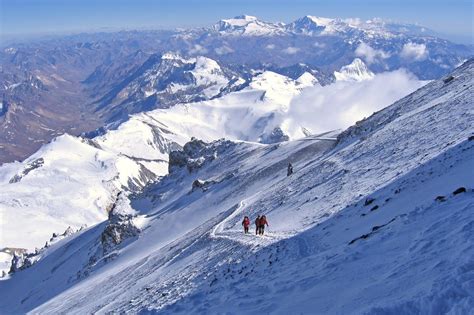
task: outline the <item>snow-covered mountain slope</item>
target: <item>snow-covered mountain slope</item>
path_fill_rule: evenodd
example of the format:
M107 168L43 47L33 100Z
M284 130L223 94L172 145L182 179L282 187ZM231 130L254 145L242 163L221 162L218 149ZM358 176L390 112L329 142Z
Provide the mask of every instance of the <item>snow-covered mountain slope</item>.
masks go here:
M353 106L343 110L335 108L334 93L341 95L340 89L349 90L363 89L369 91L374 89L356 82L343 82L341 86L320 86L311 74L305 73L295 80L270 71L266 71L254 77L246 88L212 100L186 104L180 104L168 109L160 109L132 116L129 120L117 128L95 139L105 149L128 156L157 161L167 161L167 154L173 149L183 145L193 137L209 141L223 138L264 143L272 143L290 139L297 139L312 133L327 131L320 124L324 117L313 117L318 107L324 107L329 112L343 111L344 120L343 125L333 124L334 130L345 126L347 120L349 125L362 118L366 113L362 111L362 107L382 101L390 103L423 85L423 82L415 82L394 91L387 91L387 97L379 93L369 98L359 99L353 92L349 92L349 99L343 99L345 103L352 102ZM397 79L397 74L387 74L383 81L392 81ZM319 100L326 100L322 102L314 102L312 94ZM310 94L300 99L299 96ZM165 175L162 171L158 175Z
M197 309L206 313L231 312L257 312L281 314L346 313L469 313L473 306L470 268L472 263L473 237L473 219L474 195L471 187L469 192L453 194L461 188L473 186L472 174L468 174L474 154L474 145L466 140L422 167L415 169L372 194L354 199L353 203L326 219L324 202L304 202L293 204L294 198L288 198L290 208L304 205L319 213L321 217L301 217L298 223L293 222L294 214L279 217L270 212L267 216L273 218L267 239L255 241L255 236L246 237L240 234L239 221L245 211L218 227L216 238L222 238L207 247L211 249L187 248L178 264L185 267L178 269L173 278L168 278L160 285L151 284L143 297L137 293L124 296L128 303L120 303L109 308L123 311L156 310L160 314L172 313L185 314ZM303 229L308 222L316 226L286 239L281 228ZM57 303L46 304L41 311L50 309L63 310L59 298ZM306 187L292 183L288 191L296 195ZM206 267L199 268L201 261L206 261ZM313 198L325 198L317 193ZM165 292L161 298L151 298ZM369 176L362 179L369 181L373 178ZM181 278L191 278L179 283ZM209 251L215 255L203 255ZM201 241L195 247L203 246ZM274 200L275 208L279 200Z
M362 60L357 58L350 64L342 67L339 72L335 70L334 75L337 81L357 81L370 80L375 76L373 72L370 71Z
M324 87L319 86L311 74L303 74L296 80L268 71L256 76L245 89L208 101L177 105L173 107L134 115L116 129L90 140L65 136L48 145L22 163L7 164L1 168L0 203L5 206L2 210L5 214L0 226L9 236L1 239L0 247L26 248L31 251L48 241L52 233L61 233L69 226L75 229L105 220L107 211L120 189L136 190L168 173L168 152L179 149L193 137L209 141L223 138L264 143L274 143L299 138L325 130L342 128L372 112L371 106L395 100L423 84L419 82L391 91L387 90L387 96L356 99L348 109L338 109L333 93L341 94L341 88L347 91L363 89L370 92L373 88L365 86L357 86L357 82L347 82L341 87L331 85ZM344 119L339 121L337 115L317 114L321 106L327 111L341 111ZM313 105L313 96L299 99L302 93L309 93L309 89L317 89L312 91L320 101ZM321 125L326 116L335 121L331 126ZM11 179L24 172L21 180L11 183ZM368 106L369 112L361 111L361 106ZM36 225L39 220L44 220L49 224ZM353 92L349 92L349 96L354 97ZM387 80L392 80L389 73Z
M131 208L125 197L115 206L122 215L121 235L127 236L124 242L111 248L106 236L117 221L100 224L56 244L33 266L0 283L0 308L6 312L63 313L117 312L170 313L272 312L277 313L407 313L467 313L474 307L470 271L472 265L474 206L472 163L474 157L472 96L474 64L472 59L446 78L431 83L342 133L336 143L327 135L274 145L224 141L206 144L194 139L182 151L172 154L171 173L132 199ZM263 213L267 215L270 225L267 236L242 235L240 223L243 215L255 216ZM286 165L291 160L296 173L286 177ZM137 236L132 224L142 229Z
M159 108L167 108L176 104L209 99L240 89L246 85L246 80L231 70L221 66L214 60L200 56L193 58L185 58L175 53L153 54L137 69L130 73L119 83L113 86L96 104L98 110L108 121L125 120L131 114Z

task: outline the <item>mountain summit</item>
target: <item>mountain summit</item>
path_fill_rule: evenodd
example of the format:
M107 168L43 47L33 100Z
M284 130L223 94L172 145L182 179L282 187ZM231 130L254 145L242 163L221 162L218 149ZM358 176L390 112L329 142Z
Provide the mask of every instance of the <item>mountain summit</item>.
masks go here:
M360 58L355 58L351 64L342 67L339 71L334 71L334 75L338 81L360 81L372 79L375 76L373 72L370 71L366 65Z
M284 32L282 28L283 24L278 24L261 21L254 16L246 15L241 15L235 17L231 19L224 19L215 24L212 29L223 35L229 35L260 36L264 35L266 36L282 34Z
M326 18L322 18L308 15L295 21L291 23L286 26L287 31L292 32L299 34L312 35L319 35L325 33L330 33L331 29L330 28L334 23L335 19Z

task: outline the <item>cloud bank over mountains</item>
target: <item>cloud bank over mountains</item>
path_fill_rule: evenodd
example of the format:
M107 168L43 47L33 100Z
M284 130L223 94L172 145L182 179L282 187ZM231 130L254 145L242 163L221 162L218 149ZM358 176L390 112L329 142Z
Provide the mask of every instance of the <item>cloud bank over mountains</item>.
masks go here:
M402 69L396 71L381 73L376 75L373 79L356 82L338 81L330 85L324 87L318 86L306 88L299 96L295 97L290 105L290 109L288 113L289 118L283 119L283 125L294 126L297 125L289 122L293 120L299 121L300 125L307 126L314 133L320 133L325 131L345 128L366 117L370 116L372 113L380 110L404 96L416 90L429 82L427 81L421 81L408 71Z

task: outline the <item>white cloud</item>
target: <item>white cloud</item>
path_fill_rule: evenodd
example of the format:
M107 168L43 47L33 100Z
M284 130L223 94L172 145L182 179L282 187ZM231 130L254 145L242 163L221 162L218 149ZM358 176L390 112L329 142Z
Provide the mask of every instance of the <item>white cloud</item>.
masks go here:
M271 50L275 48L275 45L273 44L269 44L266 46L266 50L267 49Z
M208 50L204 47L198 44L195 44L194 47L189 50L189 54L193 55L200 54L204 54L208 52Z
M378 50L373 48L369 45L363 42L359 44L359 45L355 51L356 56L361 57L369 64L372 64L376 62L379 62L390 57L390 54L382 50Z
M360 18L346 18L348 19L344 19L343 21L351 26L358 26L364 23L362 21Z
M289 47L283 50L282 51L287 54L295 54L300 51L300 48L294 47Z
M214 50L218 55L222 55L227 54L234 52L235 51L231 48L227 46L224 46L216 48Z
M319 48L325 48L326 46L326 44L324 43L315 42L313 45L314 47Z
M416 61L420 61L425 60L428 56L428 51L425 44L420 44L409 42L404 45L401 52L400 51L400 56L404 59L406 59Z
M315 133L346 128L357 121L369 116L374 112L380 110L424 85L427 81L420 81L413 75L403 70L377 74L372 80L357 82L344 82L340 81L323 87L319 86L307 88L291 102L288 112L281 119L286 132L293 136L297 136L302 125Z

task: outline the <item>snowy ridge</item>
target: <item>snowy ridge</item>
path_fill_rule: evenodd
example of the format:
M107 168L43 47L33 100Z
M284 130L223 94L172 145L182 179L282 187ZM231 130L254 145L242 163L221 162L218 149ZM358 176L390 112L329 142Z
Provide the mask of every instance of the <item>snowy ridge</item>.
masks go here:
M104 223L86 230L31 267L0 283L0 290L5 298L0 301L0 307L8 312L32 311L36 313L145 312L161 313L276 312L369 313L392 312L468 313L474 306L470 286L469 270L472 258L468 255L474 248L472 227L474 199L471 161L474 157L474 145L471 128L474 117L471 107L474 65L472 59L452 73L453 79L433 82L344 132L338 142L321 140L292 141L277 145L261 145L252 143L220 141L209 144L194 142L199 150L188 152L197 163L194 168L178 167L161 181L148 187L132 199L131 205L142 222L140 236L125 243L114 251L107 262L91 265L89 253L100 247L100 239ZM261 238L239 233L241 217L245 213L253 218L258 214L266 213L270 225L267 235ZM294 164L295 173L287 178L285 169L289 160ZM208 184L205 188L193 189L196 178Z

